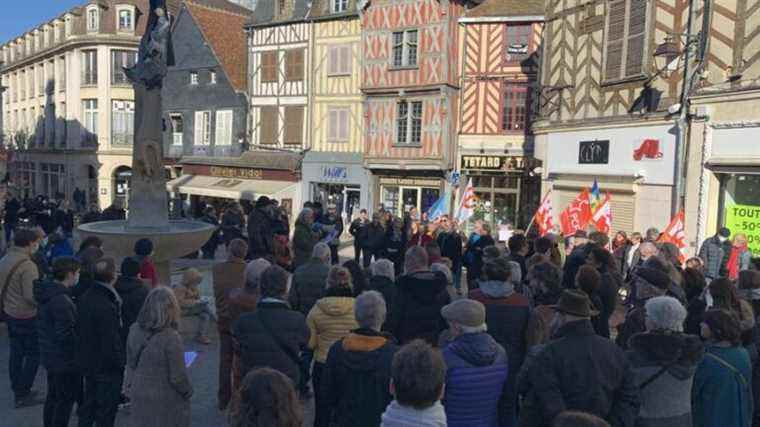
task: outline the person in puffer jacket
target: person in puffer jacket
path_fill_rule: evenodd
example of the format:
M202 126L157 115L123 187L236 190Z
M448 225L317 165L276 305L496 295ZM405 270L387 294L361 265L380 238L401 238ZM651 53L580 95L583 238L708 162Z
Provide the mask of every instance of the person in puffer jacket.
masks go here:
M502 425L499 419L499 403L505 391L508 372L507 356L504 348L487 333L485 306L479 302L467 299L460 299L444 307L440 312L450 325L450 332L455 338L442 351L447 370L447 381L443 402L449 427L494 427Z

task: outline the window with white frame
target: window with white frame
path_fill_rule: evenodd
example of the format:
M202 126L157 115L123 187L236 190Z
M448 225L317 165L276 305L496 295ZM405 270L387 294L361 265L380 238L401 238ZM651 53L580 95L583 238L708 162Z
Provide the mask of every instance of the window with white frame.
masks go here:
M81 65L82 71L82 85L97 85L98 79L97 50L87 50L82 52L82 61Z
M217 82L217 74L215 71L211 71L210 74L209 78L210 84L216 84Z
M132 145L134 134L134 102L123 100L114 100L112 103L112 145Z
M98 99L85 99L83 102L83 143L93 143L97 142L98 124Z
M328 76L342 76L351 74L351 62L352 53L350 44L340 44L338 45L332 45L328 47Z
M228 146L232 144L232 134L233 114L233 110L220 110L216 111L215 124L215 146Z
M67 16L65 19L64 29L65 37L69 37L71 35L72 29L72 20L70 16Z
M89 32L97 32L99 29L100 17L100 13L99 9L97 5L93 5L88 8L86 12L87 30Z
M332 12L335 13L345 12L347 10L348 6L348 0L331 0L332 7L331 8Z
M208 111L195 111L194 136L194 146L206 146L210 145L211 133L211 113Z
M345 107L329 107L328 109L327 138L328 142L347 142L349 138L350 120L350 109Z
M392 34L393 40L393 67L413 67L417 66L418 31L415 29L395 32Z
M422 119L422 101L400 101L397 105L397 126L396 143L400 144L417 145L421 143Z
M65 91L66 85L67 63L65 56L60 56L58 62L58 68L56 74L58 81L57 86L59 91Z
M118 6L117 8L118 30L122 32L130 32L134 31L134 17L132 8L127 6Z
M190 75L190 84L193 85L197 85L198 83L198 72L192 71L194 72L190 72L189 77Z
M170 117L172 128L172 145L181 147L183 144L183 132L184 130L183 117L181 113L171 113Z
M134 66L137 60L137 52L126 50L112 50L112 62L111 83L114 85L121 85L130 84L123 70L124 68L128 68Z

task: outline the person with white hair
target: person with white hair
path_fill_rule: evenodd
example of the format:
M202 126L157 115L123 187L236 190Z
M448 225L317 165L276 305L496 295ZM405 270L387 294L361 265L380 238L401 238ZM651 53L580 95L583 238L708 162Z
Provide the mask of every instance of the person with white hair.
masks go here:
M354 305L354 317L359 327L331 346L322 376L321 392L324 397L326 415L337 427L365 426L379 425L382 413L392 400L389 389L392 359L398 348L393 338L380 332L387 313L386 304L380 292L371 290L361 293L356 299Z
M688 312L677 299L667 296L660 296L648 299L645 305L646 319L646 332L633 335L629 341L630 350L625 353L632 366L641 397L641 403L635 425L681 427L692 427L691 394L692 384L697 367L703 356L704 348L699 336L683 334L683 324Z
M388 316L391 315L397 292L395 280L395 265L390 259L381 259L372 263L370 267L370 276L368 290L374 290L380 292L385 300Z
M293 275L289 298L289 302L294 310L299 311L306 316L319 298L323 297L326 282L331 263L331 251L328 245L324 243L318 243L313 247L311 259L306 264L302 265L296 269Z

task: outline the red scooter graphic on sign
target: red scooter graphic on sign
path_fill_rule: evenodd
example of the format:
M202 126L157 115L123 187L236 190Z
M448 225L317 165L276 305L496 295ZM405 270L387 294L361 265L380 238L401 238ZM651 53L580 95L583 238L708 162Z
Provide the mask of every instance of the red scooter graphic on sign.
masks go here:
M659 159L663 157L663 153L659 150L660 141L656 139L645 139L642 143L639 148L634 150L633 156L634 160L639 161L643 159L647 159L654 160Z

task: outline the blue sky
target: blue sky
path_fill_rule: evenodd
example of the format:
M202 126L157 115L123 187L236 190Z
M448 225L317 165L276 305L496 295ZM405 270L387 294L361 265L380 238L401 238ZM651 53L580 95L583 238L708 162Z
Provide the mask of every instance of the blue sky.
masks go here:
M49 20L55 17L74 6L86 3L86 0L1 0L4 4L0 16L0 43L4 43L10 39L16 37L40 24Z

